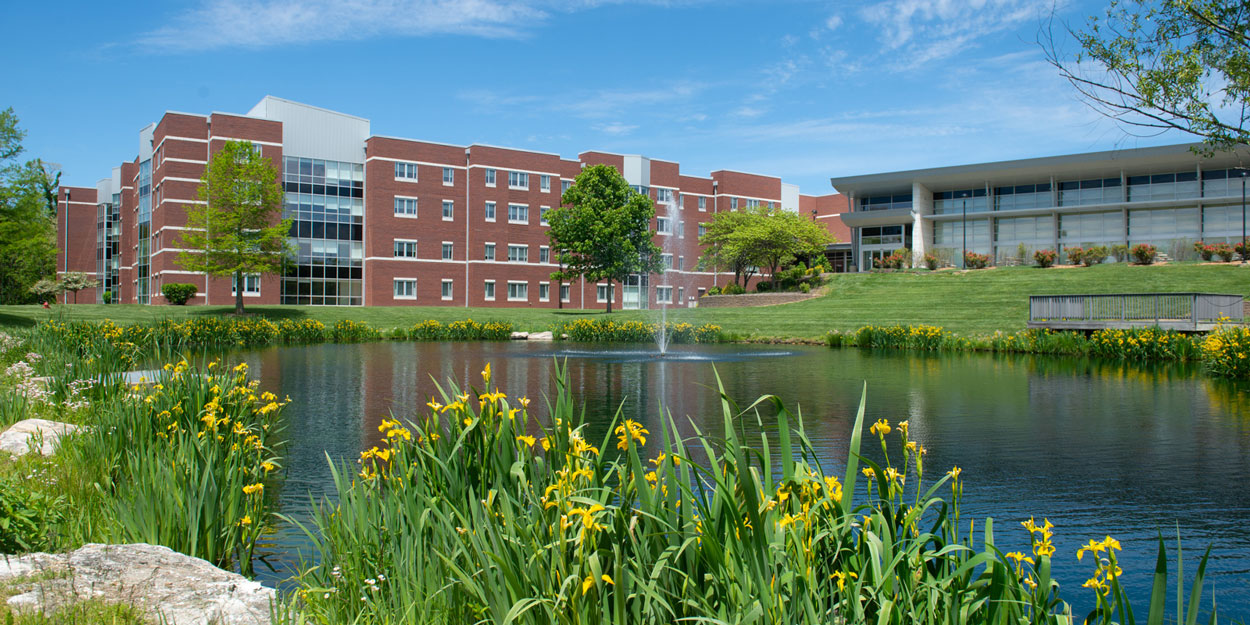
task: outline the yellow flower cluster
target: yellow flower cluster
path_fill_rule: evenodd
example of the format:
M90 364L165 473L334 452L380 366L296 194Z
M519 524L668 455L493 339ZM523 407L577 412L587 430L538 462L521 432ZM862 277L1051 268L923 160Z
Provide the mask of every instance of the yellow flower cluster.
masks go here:
M1119 541L1107 535L1102 541L1095 541L1091 539L1086 546L1081 547L1077 552L1077 559L1081 561L1086 553L1091 553L1095 558L1097 567L1093 576L1084 583L1083 587L1092 589L1100 595L1106 595L1110 590L1112 581L1122 576L1123 571L1116 562L1115 552L1122 549Z
M1021 523L1030 533L1030 540L1032 544L1032 549L1035 556L1046 557L1053 555L1055 548L1051 542L1053 525L1048 519L1044 519L1043 524L1039 526L1035 522L1034 517L1029 517L1031 518L1027 521Z
M639 446L645 446L646 442L646 436L649 435L649 431L639 423L632 420L626 419L622 424L617 426L614 432L618 437L617 449L627 450L635 439Z

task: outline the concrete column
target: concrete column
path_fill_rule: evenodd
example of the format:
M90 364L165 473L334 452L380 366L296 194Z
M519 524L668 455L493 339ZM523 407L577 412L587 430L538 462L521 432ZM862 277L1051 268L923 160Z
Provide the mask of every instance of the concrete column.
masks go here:
M922 218L933 213L933 194L928 188L914 181L912 193L913 198L912 202L913 234L912 244L913 258L913 266L922 266L924 257L930 246L932 238L932 222Z

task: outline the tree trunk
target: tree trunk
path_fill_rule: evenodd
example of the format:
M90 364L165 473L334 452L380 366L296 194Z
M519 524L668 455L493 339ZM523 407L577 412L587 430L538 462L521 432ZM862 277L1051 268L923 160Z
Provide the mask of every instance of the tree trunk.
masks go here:
M613 281L609 278L607 282L608 294L606 306L606 311L609 315L613 312L612 307L614 291L613 285Z
M557 297L558 309L563 309L563 302L562 295L564 282L562 280L558 282L557 293Z
M235 315L242 315L244 312L244 302L243 298L244 286L244 279L241 271L235 271Z

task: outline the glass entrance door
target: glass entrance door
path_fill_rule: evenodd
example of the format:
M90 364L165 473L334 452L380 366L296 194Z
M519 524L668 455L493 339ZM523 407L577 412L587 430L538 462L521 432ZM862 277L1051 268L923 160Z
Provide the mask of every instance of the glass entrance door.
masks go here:
M625 281L622 290L622 310L636 310L648 308L648 295L649 275L630 275Z

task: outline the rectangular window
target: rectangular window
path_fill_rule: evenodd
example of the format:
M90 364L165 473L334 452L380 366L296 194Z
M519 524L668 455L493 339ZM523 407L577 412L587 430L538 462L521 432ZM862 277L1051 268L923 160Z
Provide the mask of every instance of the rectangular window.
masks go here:
M674 193L672 189L658 188L656 190L656 198L658 202L668 203L674 201Z
M442 200L442 217L444 221L450 221L454 219L454 200Z
M539 300L543 302L549 301L549 296L550 284L542 281L539 285Z
M670 219L662 217L657 217L657 232L660 234L672 234L672 225Z
M442 242L442 260L453 260L453 242Z
M662 254L661 257L663 270L668 271L673 269L673 254Z
M528 224L529 220L528 215L528 206L517 204L509 204L508 211L508 219L509 223Z
M677 233L679 237L684 239L684 221L676 221L677 229Z
M489 187L496 187L496 170L492 168L484 169L485 179L485 185Z
M518 282L508 281L508 301L528 301L528 282Z
M244 274L244 296L260 295L260 278L259 274ZM232 296L237 296L237 276L232 276Z
M528 190L529 186L528 181L528 173L523 172L509 171L509 188L512 189Z
M418 169L416 163L404 162L394 162L395 180L417 181L418 177Z
M540 206L540 225L544 226L548 226L549 224L547 220L547 214L550 209L549 206Z
M528 262L528 245L516 245L510 244L508 247L508 261L515 263L523 263Z
M540 190L543 192L550 192L550 175L540 175Z
M450 167L443 167L443 184L446 186L450 186L454 185L455 179L455 170Z
M539 262L545 264L550 262L550 250L548 246L540 246L539 253Z
M760 200L756 199L747 199L746 204L746 208L756 208L760 207Z
M413 217L417 217L417 206L418 202L417 198L395 197L394 204L394 214L398 216Z
M706 225L702 223L701 222L698 226L698 237L702 237L706 235Z
M596 299L598 303L603 303L607 302L609 297L612 293L612 289L610 289L608 285L600 284L596 286Z
M489 261L494 261L496 257L495 252L495 243L489 242L485 243L484 256L484 260Z
M484 215L485 221L490 222L494 222L496 219L496 203L492 201L485 202Z
M560 301L567 303L571 301L571 292L570 285L566 284L562 284L560 287Z
M413 240L408 240L396 239L394 242L394 257L399 258L417 258L417 241Z
M393 291L394 299L399 299L416 300L416 279L400 278L393 279Z
M449 279L444 279L441 284L442 288L441 297L442 300L452 300L453 296L453 281Z
M733 196L730 200L731 210L736 210L738 209L738 205L739 203L738 198L734 197Z
M684 271L684 256L679 256L678 259L677 265L677 269L680 271Z
M698 211L706 211L706 197L698 197Z
M561 179L561 191L562 195L567 192L572 185L573 181L571 180L567 180Z
M657 303L671 304L672 302L673 287L669 286L656 286L656 299Z
M678 294L677 299L679 305L684 305L685 299L684 291L684 287L678 287Z
M484 299L487 301L495 301L495 280L486 280L484 283Z

